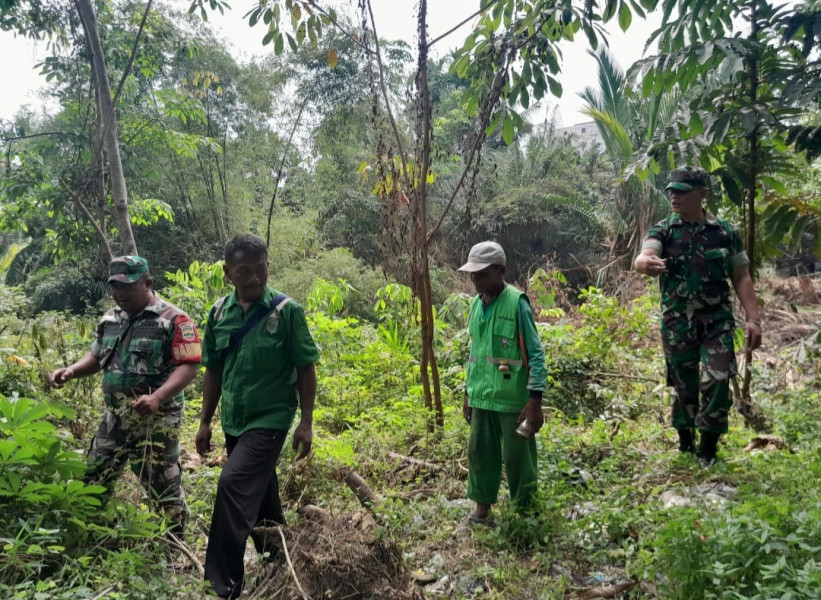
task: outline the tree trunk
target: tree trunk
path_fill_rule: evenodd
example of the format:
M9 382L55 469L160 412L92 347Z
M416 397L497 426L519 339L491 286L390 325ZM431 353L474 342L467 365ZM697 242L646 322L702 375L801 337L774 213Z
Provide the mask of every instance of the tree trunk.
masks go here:
M414 222L413 239L414 285L421 304L421 319L422 353L420 370L425 398L425 406L434 411L436 425L441 428L444 422L438 367L434 349L434 315L429 267L429 251L427 217L427 178L430 166L432 126L431 121L431 104L427 71L428 49L426 20L427 12L427 0L420 0L418 23L418 66L416 78L417 96L416 137L416 163L412 175L414 186L412 213Z
M757 125L749 135L749 167L745 192L745 217L747 229L747 240L746 247L749 257L750 277L755 278L755 205L758 173L758 151L759 133ZM743 379L741 389L733 385L737 398L737 409L744 419L746 424L756 430L768 430L770 426L769 421L760 408L753 403L750 391L752 373L750 369L752 361L752 350L745 345ZM748 62L746 75L750 97L750 105L754 107L757 101L758 74L758 60L753 56ZM754 43L757 39L758 34L757 7L757 0L751 0L751 9L750 13L751 29L749 39Z
M97 145L102 143L107 159L111 191L114 201L114 217L118 229L122 253L127 254L137 254L137 248L132 229L129 215L127 189L120 155L117 120L99 35L98 25L93 5L91 0L73 0L80 16L90 52L89 61L97 90L98 112L102 117L97 119L98 127L102 127L102 131L98 131Z

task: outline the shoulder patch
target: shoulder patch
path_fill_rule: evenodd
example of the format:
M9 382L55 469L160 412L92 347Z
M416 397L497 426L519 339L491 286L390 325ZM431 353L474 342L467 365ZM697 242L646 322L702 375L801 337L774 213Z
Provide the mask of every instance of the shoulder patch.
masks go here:
M178 326L180 334L183 340L188 341L194 341L196 338L194 323L190 321L186 321L179 324Z

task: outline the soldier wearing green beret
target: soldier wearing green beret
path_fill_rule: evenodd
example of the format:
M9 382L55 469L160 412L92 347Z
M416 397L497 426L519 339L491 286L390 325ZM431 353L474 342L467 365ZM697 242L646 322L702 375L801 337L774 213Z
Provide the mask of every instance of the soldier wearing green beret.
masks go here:
M71 365L55 370L50 376L51 386L59 388L72 379L90 376L102 370L102 388L105 405L104 414L88 452L88 469L84 479L87 483L102 484L110 489L128 462L155 504L163 509L177 532L183 531L187 510L181 480L180 451L178 433L183 415L183 390L195 377L199 366L201 350L199 337L195 325L188 315L160 298L154 291L146 259L138 256L122 256L110 261L108 281L112 297L117 306L107 311L98 325L96 338L89 353Z
M749 260L736 230L728 223L707 212L702 205L707 194L708 174L702 169L687 167L672 171L666 190L674 214L650 228L634 266L638 272L659 278L661 294L661 332L666 364L667 384L673 388L672 425L678 431L680 452L695 452L702 467L708 467L715 462L718 439L728 429L728 413L731 406L730 380L737 372L733 341L735 325L728 281L730 280L746 315L744 327L746 345L753 350L761 344L761 318L749 270ZM696 448L696 429L701 440Z

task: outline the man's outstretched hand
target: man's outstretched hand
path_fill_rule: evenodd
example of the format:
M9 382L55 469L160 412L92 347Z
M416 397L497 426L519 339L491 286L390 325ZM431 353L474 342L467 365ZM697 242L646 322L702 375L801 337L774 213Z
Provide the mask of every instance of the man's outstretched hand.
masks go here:
M58 389L62 387L71 379L75 376L74 371L71 367L67 367L63 368L60 368L52 372L49 377L49 383L53 388Z

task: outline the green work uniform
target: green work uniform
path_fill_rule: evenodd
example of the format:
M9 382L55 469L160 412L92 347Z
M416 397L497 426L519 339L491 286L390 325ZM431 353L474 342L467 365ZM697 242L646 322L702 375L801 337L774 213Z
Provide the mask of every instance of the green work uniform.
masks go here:
M222 396L221 419L223 430L227 435L238 436L251 429L289 430L298 404L296 367L305 367L319 360L318 352L308 328L302 307L290 298L279 309L275 309L243 337L236 349L229 351L231 334L261 311L268 311L271 300L281 294L267 286L264 295L244 313L234 293L217 301L209 313L205 331L202 363L208 368L222 371Z
M676 213L649 229L642 249L655 249L666 262L666 270L659 278L661 297L661 333L666 363L667 384L673 388L672 424L677 429L698 428L707 432L721 434L727 431L729 410L732 404L730 393L730 378L738 374L733 344L735 327L728 279L732 280L734 270L749 263L736 230L727 222L705 212L705 217L698 223L686 223Z
M142 394L150 394L162 385L178 365L199 363L201 351L199 338L195 326L188 315L154 294L150 302L139 315L132 318L119 308L110 309L100 321L91 352L98 361L103 372L102 381L105 410L88 452L88 467L85 477L86 483L98 483L110 488L124 468L127 461L155 502L181 530L186 520L187 510L181 480L180 451L178 433L183 414L184 396L181 392L160 406L157 414L142 418L131 408L131 402Z
M254 527L264 524L284 523L276 470L278 459L298 404L298 368L308 367L318 360L318 352L309 331L302 306L267 286L262 297L243 311L235 292L217 301L207 317L203 361L208 371L221 372L221 418L229 457L220 475L209 532L204 574L216 594L225 598L238 598L242 589L245 545ZM258 551L265 551L265 536L256 536L254 541Z
M527 295L507 284L500 294L485 307L480 296L475 299L472 307L469 328L471 347L467 370L466 391L471 412L471 428L468 449L469 468L467 497L479 503L492 504L497 502L503 465L506 473L511 497L520 509L529 506L537 486L537 454L535 438L524 439L515 433L519 414L528 401L529 391L540 398L547 380L544 353ZM522 345L528 355L522 356Z

